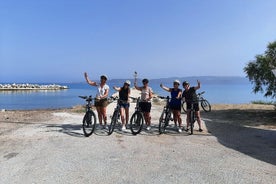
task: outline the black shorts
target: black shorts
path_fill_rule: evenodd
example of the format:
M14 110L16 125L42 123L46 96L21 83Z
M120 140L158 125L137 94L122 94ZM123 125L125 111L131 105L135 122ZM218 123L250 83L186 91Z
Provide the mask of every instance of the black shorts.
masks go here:
M142 112L150 112L151 110L151 103L149 102L140 102L139 105Z
M194 103L194 107L195 111L199 111L199 103ZM186 108L187 106L187 110L190 110L192 105L191 103L187 103Z
M171 110L174 110L181 111L181 104L179 105L171 104L170 107Z

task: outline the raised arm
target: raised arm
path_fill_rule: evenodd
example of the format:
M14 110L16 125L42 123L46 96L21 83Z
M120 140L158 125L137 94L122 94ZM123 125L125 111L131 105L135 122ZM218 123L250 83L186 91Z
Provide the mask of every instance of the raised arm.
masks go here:
M171 89L165 86L161 83L160 86L161 88L168 92L172 91L171 90Z
M119 87L114 86L113 89L117 91L121 91L121 88Z
M197 90L201 87L201 84L199 80L197 80L197 83L198 85L194 87L196 91Z
M137 86L137 82L135 80L134 85L135 89L136 89L140 91L142 90L142 88Z
M85 79L88 84L92 86L96 86L98 84L96 82L92 81L88 78L88 75L86 71L84 74Z

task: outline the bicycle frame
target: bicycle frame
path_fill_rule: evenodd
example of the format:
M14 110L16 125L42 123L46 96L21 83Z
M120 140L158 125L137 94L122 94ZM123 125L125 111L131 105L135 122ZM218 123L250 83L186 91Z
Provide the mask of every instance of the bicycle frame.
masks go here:
M160 134L164 133L166 128L169 124L169 122L172 118L171 117L171 111L170 106L169 104L170 100L169 96L165 97L159 96L159 98L164 99L166 99L166 105L164 107L159 120L159 132Z
M86 97L88 96L78 96L81 98L86 100L86 104L85 108L86 110L85 114L83 118L83 124L82 126L84 134L87 137L89 137L94 131L96 123L96 116L94 112L93 111L91 103L91 102L95 99L91 97L93 96Z
M111 119L111 123L109 127L109 131L108 133L110 136L113 132L116 124L117 124L120 117L121 116L120 111L120 101L121 103L120 99L112 97L110 98L113 100L117 100L117 103L115 108L114 109L113 115L112 115Z
M133 135L139 134L141 132L144 122L144 116L142 110L141 112L140 103L140 96L139 98L135 99L137 98L131 98L134 99L138 100L136 102L136 104L135 111L131 117L130 120L130 128Z

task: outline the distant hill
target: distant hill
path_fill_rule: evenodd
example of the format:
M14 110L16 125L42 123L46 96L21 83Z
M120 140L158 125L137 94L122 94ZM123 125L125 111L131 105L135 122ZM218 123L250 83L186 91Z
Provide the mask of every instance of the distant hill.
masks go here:
M226 83L233 84L246 84L250 83L248 79L246 77L234 76L189 76L187 77L173 77L165 78L153 79L149 79L150 81L150 83L161 83L159 82L166 83L170 83L174 81L175 79L180 80L181 83L185 81L187 81L192 84L196 84L197 80L201 81L201 83L210 84L228 84ZM108 82L115 83L125 81L126 79L112 79ZM127 80L131 80L133 83L133 79L129 79ZM139 81L143 80L139 78L138 81Z

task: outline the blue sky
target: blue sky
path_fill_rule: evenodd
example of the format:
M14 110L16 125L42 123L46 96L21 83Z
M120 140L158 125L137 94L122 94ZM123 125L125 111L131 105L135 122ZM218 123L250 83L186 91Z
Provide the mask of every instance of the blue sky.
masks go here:
M87 71L91 79L98 79L101 74L107 74L111 79L126 78L132 78L133 72L137 71L140 77L154 78L196 76L244 76L243 67L258 54L262 54L265 50L268 43L276 40L276 17L275 10L276 0L186 0L67 0L2 0L0 4L0 82L74 82L83 81L83 72Z

